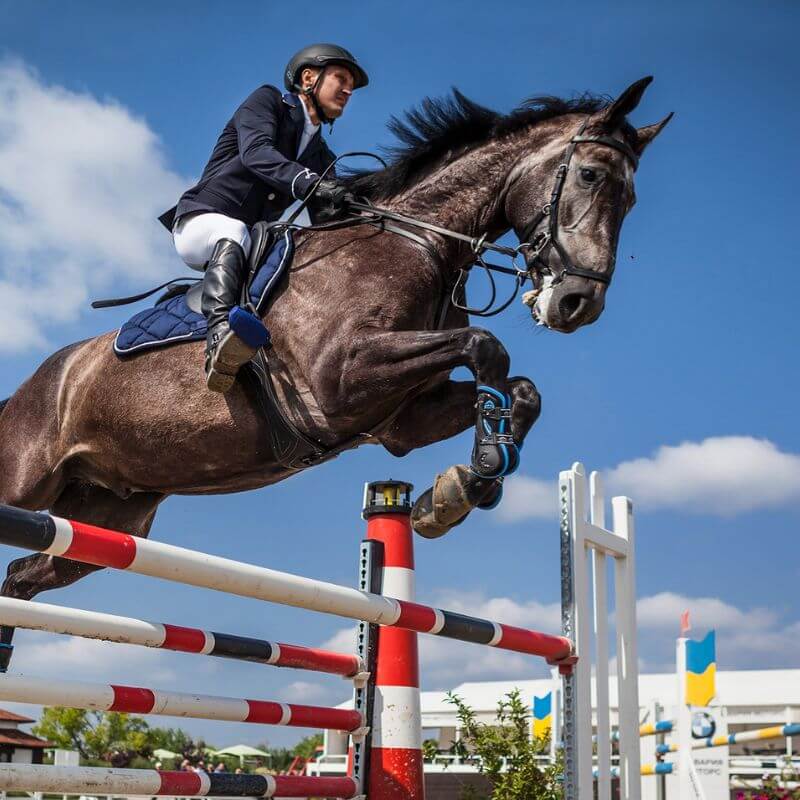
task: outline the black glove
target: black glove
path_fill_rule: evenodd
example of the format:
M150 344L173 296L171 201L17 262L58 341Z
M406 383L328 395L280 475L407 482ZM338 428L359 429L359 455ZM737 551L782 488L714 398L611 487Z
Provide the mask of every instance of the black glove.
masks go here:
M353 197L346 185L335 179L323 179L314 191L309 190L308 201L308 207L315 223L324 223L337 220L345 216L347 208Z

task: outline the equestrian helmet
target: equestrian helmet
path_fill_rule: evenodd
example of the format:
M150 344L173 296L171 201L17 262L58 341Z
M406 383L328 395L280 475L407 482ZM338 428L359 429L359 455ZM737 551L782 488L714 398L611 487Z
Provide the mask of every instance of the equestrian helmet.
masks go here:
M369 80L367 73L357 62L355 58L348 50L334 44L324 43L318 43L306 47L297 52L289 61L284 72L284 84L287 90L291 92L298 89L299 74L303 68L309 67L322 68L334 64L339 64L344 66L352 72L354 80L354 89L362 88L368 84Z

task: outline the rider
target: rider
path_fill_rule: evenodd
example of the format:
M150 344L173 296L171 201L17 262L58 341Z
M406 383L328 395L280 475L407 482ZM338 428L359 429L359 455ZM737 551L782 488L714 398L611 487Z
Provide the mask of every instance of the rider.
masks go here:
M272 85L260 86L241 104L223 130L199 182L183 194L177 205L159 218L173 234L176 250L188 266L205 271L202 294L202 310L208 324L205 370L208 389L225 393L233 384L238 370L257 352L230 329L228 314L239 303L251 244L249 227L261 220L276 221L291 203L305 198L316 188L308 202L316 223L335 219L344 212L347 191L331 169L320 183L320 176L336 159L320 134L321 123L331 124L341 116L352 92L368 84L368 75L348 50L333 44L314 44L299 51L290 60L284 72L285 95Z

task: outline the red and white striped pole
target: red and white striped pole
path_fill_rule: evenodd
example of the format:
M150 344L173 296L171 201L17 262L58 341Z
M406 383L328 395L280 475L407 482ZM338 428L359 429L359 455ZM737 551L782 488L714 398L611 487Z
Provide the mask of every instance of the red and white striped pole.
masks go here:
M417 633L405 629L382 627L377 631L378 638L370 753L368 762L367 795L371 800L424 800L424 781L421 742L421 722ZM415 596L413 537L410 521L412 484L387 480L366 485L363 515L367 522L367 540L381 543L383 550L383 572L381 593L399 600L413 601Z

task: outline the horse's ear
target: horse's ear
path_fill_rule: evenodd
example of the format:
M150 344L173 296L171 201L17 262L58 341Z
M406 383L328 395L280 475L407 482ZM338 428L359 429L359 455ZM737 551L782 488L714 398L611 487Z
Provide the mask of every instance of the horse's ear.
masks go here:
M659 122L651 125L636 129L636 136L637 140L633 150L640 156L653 139L658 135L674 116L674 112L670 112L666 117Z
M647 76L630 85L614 102L603 111L601 120L603 125L608 131L612 132L620 127L628 114L637 107L645 90L653 80L653 76Z

